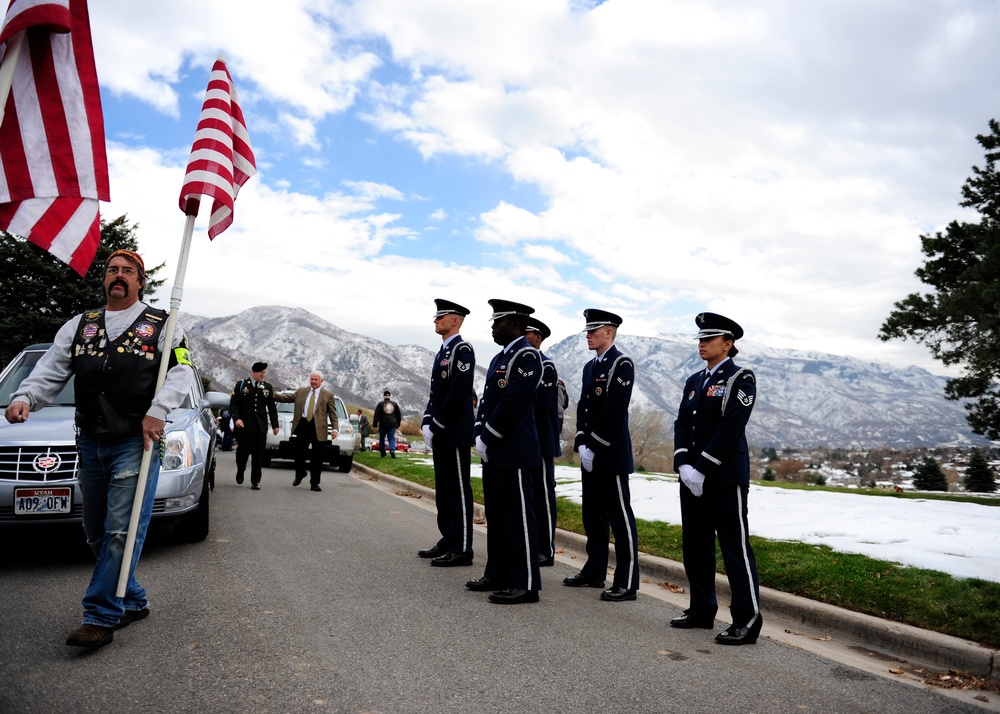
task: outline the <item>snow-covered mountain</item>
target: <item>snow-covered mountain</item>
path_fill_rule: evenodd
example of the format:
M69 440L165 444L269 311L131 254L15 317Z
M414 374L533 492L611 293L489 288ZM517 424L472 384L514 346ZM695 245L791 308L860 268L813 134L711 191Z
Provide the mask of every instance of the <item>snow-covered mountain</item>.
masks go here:
M986 442L971 432L960 404L944 399L944 379L916 367L901 369L887 364L819 353L774 349L749 341L741 341L737 363L753 368L758 377L758 400L747 432L755 446L836 447L929 446ZM316 367L347 404L372 407L387 387L406 414L424 410L433 351L414 345L394 346L346 331L303 309L269 306L249 309L238 315L222 318L183 317L195 359L203 374L225 391L249 373L249 365L259 359L270 363L268 378L278 389L306 385L309 371ZM691 336L638 337L619 335L618 346L634 358L638 368L632 408L658 411L672 424L686 377L703 366ZM572 336L543 348L554 359L574 401L579 396L582 365L593 356L579 336ZM480 364L476 384L481 392L484 372Z
M736 363L754 369L758 384L758 399L748 429L748 436L755 446L837 447L934 446L949 444L982 444L986 441L970 431L962 405L944 398L944 379L917 367L901 369L888 364L820 353L775 349L741 339ZM637 372L632 404L661 411L672 420L676 413L686 377L704 367L691 336L665 335L654 338L619 335L617 345L636 360ZM570 337L545 350L559 364L561 374L579 375L584 363L593 356L579 337ZM580 387L573 378L565 380L572 397L578 397Z

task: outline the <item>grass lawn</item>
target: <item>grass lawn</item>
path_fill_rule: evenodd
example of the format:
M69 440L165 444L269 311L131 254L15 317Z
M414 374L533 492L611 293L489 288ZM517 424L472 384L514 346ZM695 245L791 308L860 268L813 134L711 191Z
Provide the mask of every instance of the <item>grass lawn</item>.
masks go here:
M851 610L978 642L991 647L1000 647L1000 583L976 579L957 579L942 572L908 567L859 555L836 552L829 547L751 537L756 558L761 585ZM680 525L638 520L639 550L650 554L678 561L682 560ZM356 456L356 461L383 472L434 488L433 467L398 454L396 460L380 459L377 453L368 452ZM580 506L560 497L558 511L558 528L583 534ZM481 481L472 479L475 501L482 503ZM852 491L861 495L888 495L883 492ZM908 494L887 494L904 498ZM719 572L724 572L719 558Z

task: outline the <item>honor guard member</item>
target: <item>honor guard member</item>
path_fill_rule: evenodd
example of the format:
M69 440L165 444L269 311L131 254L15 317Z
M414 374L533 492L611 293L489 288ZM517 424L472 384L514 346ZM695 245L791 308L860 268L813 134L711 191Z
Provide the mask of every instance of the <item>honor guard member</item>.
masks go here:
M566 586L603 588L609 560L609 527L615 538L616 566L612 586L602 592L600 598L607 601L635 600L639 584L637 537L636 523L630 503L629 475L633 472L632 448L628 423L628 411L634 380L634 364L631 358L621 353L614 343L622 318L613 313L597 309L583 311L588 348L596 352L597 357L584 366L581 396L577 410L577 429L573 449L579 452L582 466L582 519L586 537L587 561L579 574L563 579Z
M493 309L492 340L504 348L491 360L474 427L476 449L482 460L484 501L487 523L487 563L483 577L466 583L467 588L478 591L495 590L488 599L497 604L537 603L541 586L538 561L532 471L540 467L541 459L534 417L534 405L542 372L540 353L530 345L523 335L533 308L512 301L493 299L488 301Z
M435 299L436 311L433 318L436 333L442 337L442 345L435 357L432 368L429 399L422 420L421 427L425 442L432 453L435 476L435 496L437 508L437 522L441 537L433 547L418 551L420 557L431 558L431 565L447 567L471 565L473 556L472 544L474 503L470 479L474 415L473 410L475 357L472 345L463 340L459 332L465 318L470 312L467 308L445 299Z
M237 436L236 462L237 466L236 483L242 485L248 459L251 460L251 490L260 490L264 452L266 447L266 434L269 420L274 434L279 433L279 425L272 384L264 380L268 363L256 362L251 366L251 377L237 382L231 394L230 409L234 423L239 432Z
M755 376L751 370L737 366L732 359L738 351L733 343L744 335L742 328L731 319L712 313L700 313L696 319L699 356L706 362L706 368L689 377L685 385L674 429L675 448L674 467L681 479L680 495L684 566L690 585L689 608L680 616L670 621L671 627L712 629L717 608L715 587L717 534L732 594L731 607L732 625L714 638L722 645L755 644L762 626L757 568L749 539L747 500L749 481L749 454L745 431L756 397Z
M94 649L112 642L114 632L149 616L147 595L135 574L151 516L159 472L163 432L168 413L179 406L190 393L194 378L181 327L176 326L171 345L166 344L167 313L143 303L142 294L147 281L142 258L134 251L119 248L106 259L104 277L105 307L91 310L69 320L58 331L52 344L15 392L4 417L13 424L24 422L30 414L56 399L70 378L75 377L77 448L79 455L79 483L83 498L83 525L88 545L97 559L83 602L83 624L68 635L66 645ZM124 598L116 594L144 448L152 450ZM156 389L161 359L169 359L165 382Z
M541 343L551 335L550 327L531 315L524 335L531 346L539 350L542 361L542 378L539 384L535 407L535 418L542 460L541 468L534 472L535 508L539 549L538 556L540 566L550 566L554 564L557 507L554 472L554 458L561 455L558 400L558 376L555 363L540 351Z

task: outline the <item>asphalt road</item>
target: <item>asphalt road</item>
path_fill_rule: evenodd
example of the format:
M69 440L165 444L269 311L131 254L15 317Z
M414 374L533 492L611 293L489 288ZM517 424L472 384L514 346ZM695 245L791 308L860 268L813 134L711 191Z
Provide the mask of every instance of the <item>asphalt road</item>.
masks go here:
M90 557L77 530L0 530L0 712L242 712L608 712L903 712L907 714L982 711L974 705L870 673L767 638L752 647L730 648L715 645L712 630L678 631L666 626L679 607L642 593L636 602L601 603L596 590L562 588L561 579L577 570L566 559L544 570L540 604L499 606L462 585L483 572L481 559L470 568L437 569L415 555L436 540L435 516L425 503L392 493L361 479L327 470L321 494L292 486L289 466L266 469L261 492L234 484L232 454L221 454L209 538L201 544L176 544L164 533L154 533L143 552L139 574L151 597L152 616L118 633L113 644L92 653L63 645L66 634L79 623L80 600L91 571ZM477 554L485 553L485 537L477 532Z

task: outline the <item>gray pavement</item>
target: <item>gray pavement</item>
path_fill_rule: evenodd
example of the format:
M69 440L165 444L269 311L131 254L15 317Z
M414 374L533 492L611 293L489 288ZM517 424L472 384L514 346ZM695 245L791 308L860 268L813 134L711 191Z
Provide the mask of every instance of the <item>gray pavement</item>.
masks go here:
M726 648L714 644L710 630L676 631L665 624L683 608L683 597L658 586L654 572L635 603L603 603L595 592L560 587L561 579L577 570L580 560L567 544L555 567L544 569L540 604L498 607L462 585L481 574L486 540L477 528L477 563L469 568L437 569L416 557L416 550L434 542L436 530L432 500L411 485L357 474L324 473L322 493L292 487L290 467L267 468L261 492L234 484L232 454L221 454L210 537L203 544L175 544L165 533L153 534L143 555L139 575L152 597L152 616L116 634L113 644L87 653L63 645L64 635L78 623L79 602L92 565L77 531L0 530L5 545L0 560L0 712L573 712L934 712L999 711L995 694L977 702L971 696L916 687L908 678L871 671L871 657L845 644L847 662L809 649L826 645L804 625L773 631L778 619L767 612L766 636L754 647ZM902 666L894 660L881 662L881 670Z

